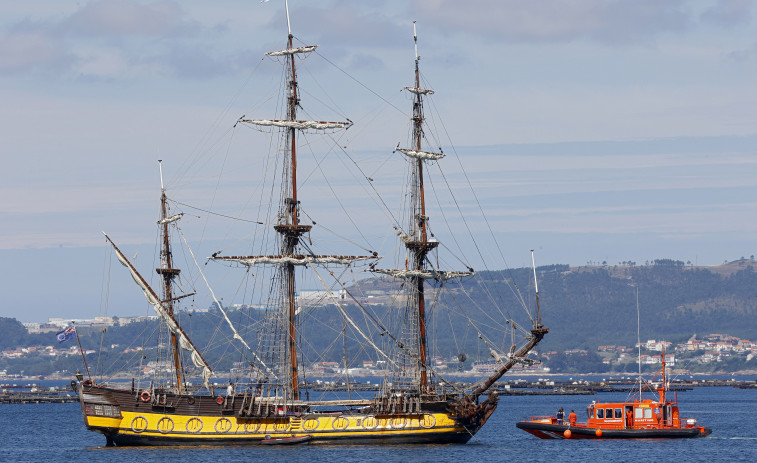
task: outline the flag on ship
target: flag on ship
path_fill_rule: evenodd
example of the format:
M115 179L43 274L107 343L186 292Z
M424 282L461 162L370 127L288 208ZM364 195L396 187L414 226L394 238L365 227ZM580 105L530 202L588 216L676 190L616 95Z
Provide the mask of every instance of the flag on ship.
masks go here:
M62 343L66 341L75 335L75 326L72 325L64 330L61 331L56 334L57 339L59 343Z

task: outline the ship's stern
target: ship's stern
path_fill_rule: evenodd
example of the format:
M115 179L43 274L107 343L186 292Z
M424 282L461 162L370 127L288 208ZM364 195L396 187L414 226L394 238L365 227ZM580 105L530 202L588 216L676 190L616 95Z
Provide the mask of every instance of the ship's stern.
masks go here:
M84 423L87 429L105 435L107 440L107 445L113 445L113 436L118 433L123 419L120 406L111 393L106 389L95 385L88 381L77 383L78 394L80 401Z

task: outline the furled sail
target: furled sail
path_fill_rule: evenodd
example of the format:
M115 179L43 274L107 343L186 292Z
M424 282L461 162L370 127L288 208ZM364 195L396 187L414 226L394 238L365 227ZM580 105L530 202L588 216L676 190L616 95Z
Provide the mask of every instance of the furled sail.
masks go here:
M171 223L176 221L182 218L183 214L184 213L181 213L165 218L157 222L158 225L162 225Z
M131 275L135 282L142 290L149 303L152 304L154 309L167 325L169 329L176 337L181 348L189 352L193 363L197 367L202 369L202 376L205 387L209 387L209 382L212 371L210 367L182 329L176 320L166 309L160 299L151 287L147 283L138 272L107 235L105 235L107 239L113 247L120 263L129 269Z
M215 256L210 258L216 260L223 260L236 262L246 266L260 265L264 264L283 265L289 264L297 266L303 266L310 263L323 265L334 264L346 265L363 260L375 259L377 256L340 256L336 255L332 256L327 255L321 256L317 256L295 255L291 256L275 255L267 256L235 256L221 257Z
M423 151L400 148L396 150L399 151L411 158L425 160L437 160L442 159L445 155L442 153L438 153Z
M429 95L434 93L434 91L433 90L416 87L405 87L405 89L417 95Z
M474 272L461 272L445 271L423 270L401 270L379 269L370 270L375 273L384 274L397 278L409 279L413 278L430 279L435 279L440 281L444 281L455 278L460 278L474 275Z
M266 53L267 56L273 56L271 57L280 56L285 56L297 54L308 53L314 51L319 45L313 45L311 46L304 46L300 47L288 48L283 50Z
M272 126L286 128L323 130L334 129L349 128L352 124L352 122L338 122L316 121L284 120L252 120L242 119L240 122L261 126Z

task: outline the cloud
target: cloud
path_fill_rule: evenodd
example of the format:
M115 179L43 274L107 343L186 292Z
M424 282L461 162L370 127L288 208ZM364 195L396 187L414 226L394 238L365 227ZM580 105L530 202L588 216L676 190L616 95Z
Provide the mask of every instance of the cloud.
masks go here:
M351 59L350 66L352 69L356 69L367 70L367 71L381 69L384 67L383 61L375 56L366 54L358 54L353 55Z
M609 44L646 44L654 41L657 35L670 32L680 32L689 26L692 20L682 0L549 0L531 1L509 0L485 0L477 2L469 8L460 8L459 0L413 0L411 10L414 15L424 17L435 25L441 26L447 34L479 35L487 40L510 43L549 43L582 40L588 40Z
M60 26L65 33L80 36L113 37L138 36L152 36L161 37L181 32L191 28L192 24L187 21L180 5L176 2L165 0L144 3L128 0L102 0L89 3L62 22Z
M412 20L405 12L404 2L399 8L394 8L391 1L359 2L352 0L335 0L329 4L315 5L303 3L294 8L290 4L292 34L295 38L295 44L318 44L329 50L328 55L353 69L378 70L385 68L385 60L379 56L386 56L388 50L401 48L407 50L412 39ZM282 8L276 12L267 25L268 30L280 31L282 39L286 32L285 12Z
M55 70L64 69L69 66L75 61L75 57L64 48L57 39L29 24L24 24L0 38L0 74L11 74L29 72L38 72L44 70Z
M227 33L227 27L220 25L204 25L191 19L180 4L173 1L99 0L86 4L74 12L59 19L23 20L9 26L4 36L0 36L0 74L30 73L55 78L72 78L90 80L106 80L172 74L183 77L206 78L227 72L231 68L229 53L222 53L209 49L217 39ZM215 40L206 40L210 36Z
M373 5L356 2L352 0L338 0L332 4L321 7L311 6L305 6L292 9L292 33L297 36L312 38L335 45L349 41L351 46L356 45L383 48L394 46L401 43L405 44L409 31L409 26L412 20L406 17L398 21L394 17L387 13L388 8L386 2L377 2ZM283 17L284 13L283 9L269 22L269 27L282 31L285 24ZM399 25L402 20L407 25Z
M726 28L741 25L747 24L751 21L752 0L719 0L716 5L704 11L700 17L703 22L712 24Z

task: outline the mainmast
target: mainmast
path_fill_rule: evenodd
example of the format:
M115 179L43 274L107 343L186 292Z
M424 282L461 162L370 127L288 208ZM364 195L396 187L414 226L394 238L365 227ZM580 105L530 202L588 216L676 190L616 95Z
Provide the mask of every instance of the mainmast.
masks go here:
M299 400L298 358L296 314L296 267L311 264L348 264L360 260L373 259L377 256L323 256L300 254L300 238L312 229L311 225L300 224L300 204L297 187L297 130L322 130L347 129L352 122L334 122L297 120L297 109L300 105L299 92L295 62L295 55L311 53L318 45L295 47L289 19L288 2L286 2L286 12L288 32L287 49L266 53L271 57L281 57L285 60L287 85L286 91L287 105L285 120L260 120L242 119L238 121L262 127L274 127L282 129L285 133L285 162L282 201L280 206L278 223L274 227L280 238L279 255L257 256L213 256L214 260L235 261L245 266L260 265L276 265L281 275L283 299L281 306L282 314L285 320L285 351L287 375L286 387L292 400Z
M293 257L301 235L308 232L312 227L308 225L300 225L298 216L299 208L299 202L297 198L296 130L294 126L287 128L287 142L290 152L290 162L289 169L290 177L289 194L285 196L282 206L281 222L273 228L281 235L282 241L281 254L286 257ZM292 399L297 400L299 396L297 349L296 308L296 287L295 268L292 263L286 263L282 268L286 285L286 308L288 324L288 351L291 369L291 391ZM287 94L288 103L287 120L292 122L296 121L296 110L299 103L294 53L288 56L291 75L291 79L288 83ZM288 50L293 49L293 36L290 31L288 38Z
M157 222L161 229L162 240L160 257L161 265L156 271L163 278L163 296L164 306L169 316L174 317L174 310L172 286L173 280L179 275L180 270L173 267L172 260L172 256L168 231L168 225L179 217L168 217L167 212L168 212L167 199L163 181L162 166L162 160L159 160L160 177L161 185L161 219ZM182 368L177 337L175 333L171 333L171 347L177 386L177 392L182 393L185 389L182 374Z
M424 271L426 256L429 252L438 245L437 241L429 242L427 237L423 169L423 159L419 158L415 160L413 172L413 189L412 193L413 201L410 235L414 240L406 242L406 247L413 257L414 269ZM427 380L426 363L427 363L424 282L422 278L414 275L412 287L416 288L416 299L418 318L418 329L420 380L419 387L424 393L427 389ZM423 92L416 91L413 106L413 144L416 151L420 152L422 147L423 127L423 103L422 98ZM417 51L417 39L416 26L414 21L415 67L415 89L420 90L419 63L419 57Z

